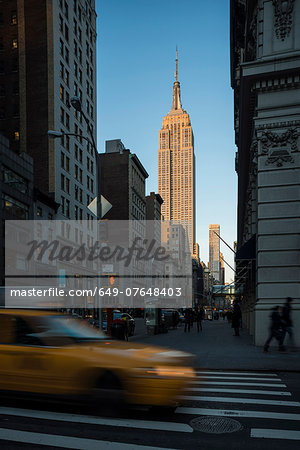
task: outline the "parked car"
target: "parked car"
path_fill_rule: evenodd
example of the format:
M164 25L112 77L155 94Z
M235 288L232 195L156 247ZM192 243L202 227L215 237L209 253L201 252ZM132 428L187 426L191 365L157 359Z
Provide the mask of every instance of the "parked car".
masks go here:
M0 309L0 379L1 391L14 393L19 392L38 395L84 399L94 401L96 405L105 405L117 397L118 403L123 400L131 404L150 405L174 405L186 386L194 377L194 371L190 364L192 355L179 351L171 351L167 349L108 339L106 335L86 322L67 315L43 311Z

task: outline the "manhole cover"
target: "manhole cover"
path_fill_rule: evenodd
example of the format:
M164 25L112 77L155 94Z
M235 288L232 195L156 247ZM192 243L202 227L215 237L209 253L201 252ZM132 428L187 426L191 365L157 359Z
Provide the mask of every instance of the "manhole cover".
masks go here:
M218 417L210 416L205 417L193 418L190 422L191 427L195 430L207 433L218 434L235 432L243 428L242 427L241 423L235 420L227 418Z

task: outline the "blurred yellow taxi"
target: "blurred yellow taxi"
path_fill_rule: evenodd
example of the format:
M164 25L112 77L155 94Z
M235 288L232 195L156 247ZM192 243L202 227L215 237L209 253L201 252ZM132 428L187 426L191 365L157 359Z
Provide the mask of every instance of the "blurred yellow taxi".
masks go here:
M132 404L170 406L174 404L188 382L194 378L194 371L191 365L192 354L129 342L123 342L112 340L83 321L68 315L62 315L58 313L26 310L12 310L2 309L0 313L0 390L5 391L23 392L81 398L90 398L106 401L116 398Z

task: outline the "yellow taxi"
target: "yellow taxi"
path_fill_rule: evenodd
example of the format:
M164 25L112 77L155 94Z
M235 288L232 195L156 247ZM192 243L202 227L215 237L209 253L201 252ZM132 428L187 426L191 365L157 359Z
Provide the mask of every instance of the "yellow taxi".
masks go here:
M188 382L194 379L194 371L191 365L192 354L141 344L112 340L83 321L68 315L50 312L26 310L14 310L2 309L0 313L0 390L81 398L92 398L106 401L115 397L131 404L170 406L174 404Z

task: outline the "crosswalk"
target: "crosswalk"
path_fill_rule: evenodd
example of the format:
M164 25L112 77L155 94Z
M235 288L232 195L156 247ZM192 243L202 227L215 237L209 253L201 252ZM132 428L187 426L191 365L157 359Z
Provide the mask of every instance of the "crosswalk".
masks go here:
M176 441L191 439L199 433L189 424L193 418L206 416L215 417L231 417L248 424L243 430L249 440L262 439L276 439L289 442L300 441L299 423L300 419L300 402L294 399L285 382L275 373L232 371L220 371L198 370L196 378L187 387L174 412L161 420L157 415L144 411L123 417L103 417L73 413L0 406L0 447L2 441L54 447L92 450L106 448L112 450L130 449L134 450L167 449L164 439L167 436L175 436ZM115 431L121 429L122 439L113 440ZM129 443L126 439L127 434L137 433L135 439ZM30 420L31 428L27 429L28 420ZM5 427L6 420L10 427ZM58 423L59 427L53 432ZM168 443L173 441L168 438ZM75 436L72 430L76 430Z

